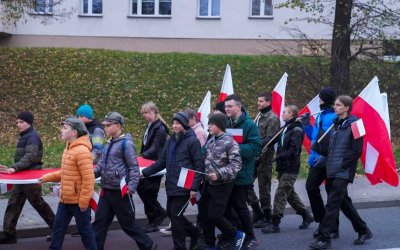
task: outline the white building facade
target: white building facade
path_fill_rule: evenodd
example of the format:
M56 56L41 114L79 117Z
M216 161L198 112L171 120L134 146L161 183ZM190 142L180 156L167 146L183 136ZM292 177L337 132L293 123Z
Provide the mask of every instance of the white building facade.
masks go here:
M323 40L329 40L331 36L331 28L321 24L312 24L305 22L290 22L290 18L299 17L304 14L297 10L274 7L282 0L65 0L60 4L53 5L53 0L39 0L38 5L27 16L26 22L22 21L15 27L0 27L1 31L12 35L0 38L0 46L27 47L63 47L86 48L99 48L146 52L188 52L218 54L246 54L279 53L281 46L297 54L301 54L302 50L293 39L287 29L296 27L312 39Z

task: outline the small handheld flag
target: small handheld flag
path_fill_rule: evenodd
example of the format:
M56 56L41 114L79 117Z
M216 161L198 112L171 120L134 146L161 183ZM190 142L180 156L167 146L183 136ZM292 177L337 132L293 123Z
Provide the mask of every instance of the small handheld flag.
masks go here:
M180 174L177 185L179 187L181 187L185 189L191 190L194 181L195 175L195 171L182 167L180 173Z
M357 139L365 135L366 133L366 132L363 121L364 120L360 119L351 124L351 128L354 139Z
M128 189L126 182L125 177L123 177L120 182L120 186L122 198L124 198L125 194L127 193Z

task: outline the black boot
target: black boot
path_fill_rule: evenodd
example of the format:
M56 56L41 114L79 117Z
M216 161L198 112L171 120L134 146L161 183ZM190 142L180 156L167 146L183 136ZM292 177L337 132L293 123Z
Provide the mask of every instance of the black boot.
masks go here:
M256 223L263 220L264 216L263 211L261 209L259 202L255 203L251 205L253 213L252 218L252 220L253 224L257 224Z
M267 224L271 222L271 209L263 209L263 212L264 216L263 220L260 221L256 223L254 223L254 227L257 228L263 228L267 226Z
M0 244L13 244L17 242L17 238L13 235L9 234L5 232L1 232L3 233L0 233Z
M281 216L277 215L273 215L271 221L271 223L268 223L266 227L262 229L262 233L267 234L276 233L280 233L280 230L279 225L281 220Z
M297 213L302 216L303 220L302 224L299 227L299 229L307 229L312 222L314 222L314 218L307 209L303 211Z

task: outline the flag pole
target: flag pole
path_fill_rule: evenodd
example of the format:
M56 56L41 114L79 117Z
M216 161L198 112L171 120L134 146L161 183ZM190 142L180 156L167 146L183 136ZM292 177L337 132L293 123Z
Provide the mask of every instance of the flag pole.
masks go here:
M190 201L190 197L189 199L185 204L178 214L177 216L180 216L186 207L189 203Z
M133 213L135 213L135 211L133 203L132 198L130 194L128 194L128 196L130 203Z
M263 154L267 151L269 146L270 146L271 142L275 140L283 131L285 127L285 126L281 128L274 136L274 137L271 138L268 143L264 146L262 150L262 154Z
M318 139L317 143L320 143L322 140L329 132L334 126L334 124L332 124L322 136Z

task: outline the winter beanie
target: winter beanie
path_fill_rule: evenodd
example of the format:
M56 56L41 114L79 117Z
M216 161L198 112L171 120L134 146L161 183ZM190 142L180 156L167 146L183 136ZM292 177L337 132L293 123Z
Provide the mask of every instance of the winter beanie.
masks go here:
M216 114L212 114L209 118L208 124L213 124L220 128L221 130L225 132L228 122L227 117L223 114L218 113Z
M185 130L189 129L189 115L185 112L177 112L179 113L175 113L172 120L174 121L175 120L179 122L184 128Z
M214 110L217 110L225 114L226 114L225 107L225 102L223 101L219 102L218 101L215 105Z
M28 111L23 111L18 114L17 119L23 120L24 121L30 124L31 125L33 124L34 118L32 113Z
M336 93L335 89L331 87L327 87L327 88L322 89L319 94L320 99L325 103L329 105L333 105L334 102L336 98Z
M89 119L93 119L94 115L93 117L93 110L90 105L86 104L85 104L81 106L80 106L77 111L77 113L76 111L77 116L83 116L88 118Z

